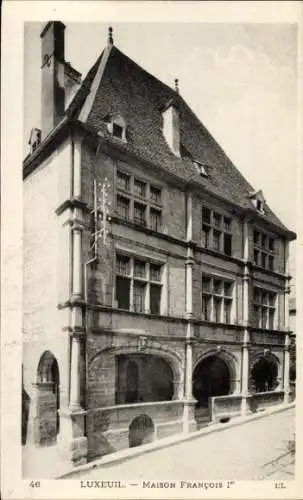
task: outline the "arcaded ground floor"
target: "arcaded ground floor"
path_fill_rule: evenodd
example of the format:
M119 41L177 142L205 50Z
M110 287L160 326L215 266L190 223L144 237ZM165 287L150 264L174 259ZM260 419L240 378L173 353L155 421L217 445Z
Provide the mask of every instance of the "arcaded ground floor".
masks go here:
M138 446L173 435L195 431L213 422L225 422L237 416L254 413L290 400L287 358L288 354L283 345L274 345L270 348L252 344L248 346L239 341L229 344L224 344L178 339L170 340L138 335L124 329L119 335L111 333L92 336L85 345L81 336L71 338L70 350L58 351L58 344L50 344L47 350L36 344L35 350L28 345L24 351L24 384L22 388L22 443L25 450L33 450L37 447L59 447L75 466L117 451Z
M289 452L288 443L294 439L295 425L295 408L287 410L244 423L221 431L203 435L194 439L180 443L126 460L122 463L112 465L105 468L93 469L73 475L73 479L93 480L117 480L133 482L171 480L195 480L224 479L231 478L237 480L293 480L295 472L294 456ZM25 447L23 455L23 475L27 477L44 478L53 477L64 472L64 464L60 463L56 447L38 448L32 449Z

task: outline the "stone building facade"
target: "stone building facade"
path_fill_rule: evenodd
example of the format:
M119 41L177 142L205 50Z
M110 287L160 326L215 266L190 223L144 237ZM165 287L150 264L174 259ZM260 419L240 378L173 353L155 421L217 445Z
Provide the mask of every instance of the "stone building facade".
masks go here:
M289 400L288 243L295 237L270 210L261 191L253 190L181 97L177 84L171 89L145 71L114 46L111 29L107 46L84 79L64 59L64 24L50 21L41 33L42 55L42 131L33 129L30 139L31 153L24 159L24 293L23 398L24 402L23 443L34 443L38 446L56 444L67 461L79 464L119 449L138 445L176 433L189 432L215 421L226 419Z

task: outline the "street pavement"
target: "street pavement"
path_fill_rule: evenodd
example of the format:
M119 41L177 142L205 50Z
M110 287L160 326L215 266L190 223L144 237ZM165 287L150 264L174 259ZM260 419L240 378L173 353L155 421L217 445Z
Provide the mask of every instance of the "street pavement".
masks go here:
M238 426L227 428L222 431L204 435L191 440L135 457L113 465L79 473L78 479L89 480L147 480L154 481L182 479L189 480L218 479L249 480L294 480L294 459L288 451L288 442L294 438L295 426L295 409L291 408Z

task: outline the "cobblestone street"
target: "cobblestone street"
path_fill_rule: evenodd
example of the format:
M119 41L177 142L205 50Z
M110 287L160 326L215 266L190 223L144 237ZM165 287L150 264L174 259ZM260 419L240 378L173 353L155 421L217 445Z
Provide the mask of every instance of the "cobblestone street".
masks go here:
M295 428L294 408L288 410L218 432L202 436L190 441L142 455L119 464L98 469L79 475L79 479L88 479L151 480L188 479L192 480L215 479L256 480L266 479L271 480L294 480L294 462L288 450L288 441L293 439Z

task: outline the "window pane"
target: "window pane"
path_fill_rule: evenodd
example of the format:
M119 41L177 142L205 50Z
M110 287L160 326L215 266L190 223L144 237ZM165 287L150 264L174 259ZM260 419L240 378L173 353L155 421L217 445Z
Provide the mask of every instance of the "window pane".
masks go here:
M137 260L135 260L134 263L134 276L136 277L145 278L146 276L146 266L145 262Z
M211 218L211 211L207 208L203 207L202 210L202 220L203 224L210 224Z
M210 313L211 297L207 295L202 295L202 318L203 320L210 321Z
M222 280L214 279L213 290L215 294L220 294L221 296L222 292Z
M231 256L232 252L232 236L229 234L224 234L224 253L229 256Z
M130 306L130 279L117 276L116 279L116 293L117 307L121 309L124 309L129 310Z
M113 123L113 134L114 136L120 138L121 140L123 132L123 128L119 125L115 123Z
M117 255L116 260L116 271L118 274L125 275L129 275L130 271L130 260L129 258L125 256Z
M226 217L224 217L224 231L226 232L230 232L231 230L231 219Z
M273 271L274 269L274 260L273 256L268 256L268 266L269 270Z
M213 249L216 251L220 251L220 239L221 233L218 231L214 230L213 233Z
M260 290L258 288L254 288L254 302L259 303L260 303Z
M267 325L267 309L268 308L264 307L262 309L261 315L262 313L261 320L261 327L265 329L266 329Z
M146 194L146 184L143 182L137 179L134 179L134 195L140 198L145 198Z
M253 322L254 326L258 328L260 325L260 307L258 306L254 306L254 315Z
M255 265L260 265L259 257L259 253L260 254L258 250L254 250L254 261Z
M211 290L211 279L207 277L202 277L202 290L205 292L210 292Z
M213 222L214 226L219 228L221 227L222 217L221 215L214 212L213 215Z
M261 244L264 249L267 248L267 238L265 234L262 234L261 237Z
M145 214L146 209L145 205L143 205L139 203L134 203L134 221L139 224L142 225L146 225L146 221Z
M161 294L162 287L160 286L151 284L150 287L150 308L151 314L160 314L160 310Z
M261 253L261 266L265 268L266 268L267 260L267 255L265 253Z
M232 296L232 284L227 282L224 282L224 296L226 297L228 297Z
M161 203L161 190L153 186L150 186L150 200L153 202L157 203Z
M117 172L117 188L125 191L129 191L130 189L130 176L121 172Z
M274 329L274 316L275 312L274 309L270 309L269 312L269 324L268 328L270 329Z
M145 285L137 282L134 282L133 294L134 310L136 312L144 312L145 296Z
M269 238L269 249L272 251L274 251L274 240L273 238Z
M231 323L231 301L229 300L224 300L224 323L229 324Z
M150 228L156 231L161 231L162 221L162 215L160 210L156 210L152 208L150 208Z
M260 242L260 232L255 230L254 231L254 244L259 244Z
M152 281L156 281L160 282L161 280L161 267L160 265L150 264L150 280Z
M262 291L261 294L261 301L263 305L267 305L268 303L268 293L266 291Z
M268 298L268 302L270 306L274 306L275 305L275 301L276 297L275 293L269 293Z
M203 225L202 228L202 246L206 248L209 248L210 244L210 227Z
M120 196L118 196L117 199L117 211L120 217L121 217L126 220L130 219L129 218L129 200Z
M221 307L222 299L216 298L214 298L214 321L217 322L221 322Z

